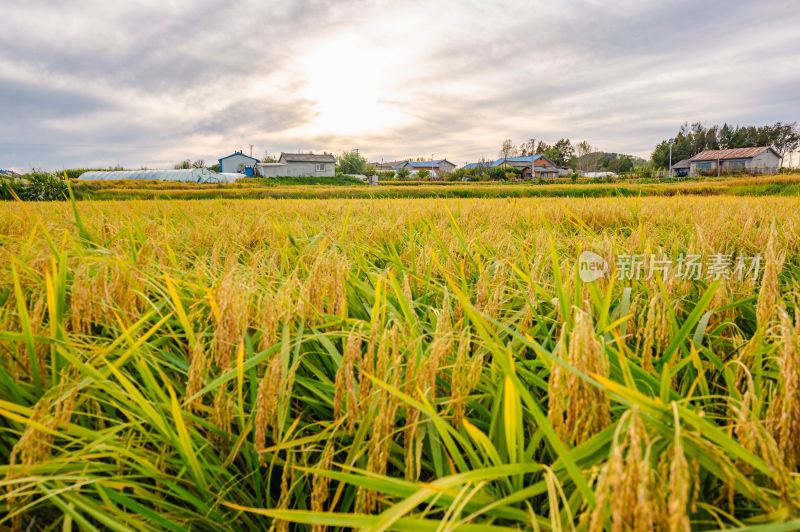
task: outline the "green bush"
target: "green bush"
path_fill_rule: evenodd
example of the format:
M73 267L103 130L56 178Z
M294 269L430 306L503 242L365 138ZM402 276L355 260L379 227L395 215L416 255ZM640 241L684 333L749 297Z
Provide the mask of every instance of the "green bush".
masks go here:
M410 172L407 168L402 168L397 171L397 178L404 180L409 178Z
M419 179L426 179L430 177L430 171L426 169L422 169L418 171L417 175Z
M34 171L17 179L3 179L0 193L0 197L4 200L10 200L15 199L15 194L21 201L64 201L68 196L68 187L66 181L58 175L50 173Z
M488 172L488 176L490 180L501 180L505 179L505 171L501 166L491 168Z

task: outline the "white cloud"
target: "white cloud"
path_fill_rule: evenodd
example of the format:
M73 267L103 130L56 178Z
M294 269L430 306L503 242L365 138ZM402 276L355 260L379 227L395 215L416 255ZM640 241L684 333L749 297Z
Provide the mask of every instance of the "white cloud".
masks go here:
M0 133L0 167L99 165L164 166L186 157L211 159L254 143L256 152L307 149L341 152L356 146L374 158L438 154L459 163L494 154L503 138L584 139L605 150L646 155L656 142L674 133L683 121L762 123L800 119L798 10L789 2L764 4L741 1L682 2L656 5L631 0L552 3L361 1L226 2L216 1L64 2L0 0L6 30L0 37L0 112L5 124Z

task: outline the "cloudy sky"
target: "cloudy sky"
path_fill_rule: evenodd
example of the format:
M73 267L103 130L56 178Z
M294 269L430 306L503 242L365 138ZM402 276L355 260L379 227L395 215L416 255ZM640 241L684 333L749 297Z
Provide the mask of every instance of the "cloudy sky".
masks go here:
M495 2L484 0L403 1L286 0L280 1L138 0L0 0L0 168L107 166L111 165L165 167L186 158L213 161L239 148L258 156L296 150L340 153L357 147L372 160L433 155L460 164L482 157L495 157L503 139L586 140L602 150L647 155L659 140L672 135L683 122L754 124L800 120L800 0L762 2L729 0L651 2L620 0Z

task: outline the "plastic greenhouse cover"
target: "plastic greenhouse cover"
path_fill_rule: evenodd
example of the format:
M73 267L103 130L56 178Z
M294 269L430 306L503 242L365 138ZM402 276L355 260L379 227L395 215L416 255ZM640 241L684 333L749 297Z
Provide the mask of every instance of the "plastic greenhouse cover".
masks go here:
M173 170L142 170L120 171L92 171L83 173L79 177L80 180L145 180L204 183L230 183L239 178L244 177L242 174L221 174L205 169L175 169Z

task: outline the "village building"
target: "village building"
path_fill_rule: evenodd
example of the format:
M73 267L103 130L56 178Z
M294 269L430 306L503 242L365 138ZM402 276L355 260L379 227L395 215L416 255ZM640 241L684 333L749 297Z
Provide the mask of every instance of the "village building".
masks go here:
M714 175L724 173L738 172L747 173L773 174L778 172L780 168L780 155L773 148L766 146L760 147L742 148L719 150L706 150L690 158L689 177L695 177L701 175Z
M441 178L445 175L455 170L456 165L444 159L439 160L425 161L404 161L393 169L397 170L404 168L409 170L411 175L417 175L421 170L425 170L429 171L432 178Z
M244 154L240 151L236 152L223 158L218 159L220 166L220 172L225 173L242 173L249 177L253 177L255 165L259 162L258 159Z
M389 161L387 162L376 162L372 163L375 167L378 172L386 172L395 171L401 167L406 161Z
M335 177L335 172L336 158L330 154L310 154L282 153L276 163L257 163L256 168L258 176L271 178L278 177Z
M674 177L688 177L691 165L689 159L684 159L672 165L672 172Z
M521 169L521 175L523 179L531 179L534 174L538 178L555 178L562 174L562 170L552 161L542 154L501 158L493 161L473 163L466 164L463 168L467 170L482 168L490 168L502 166L517 168Z

